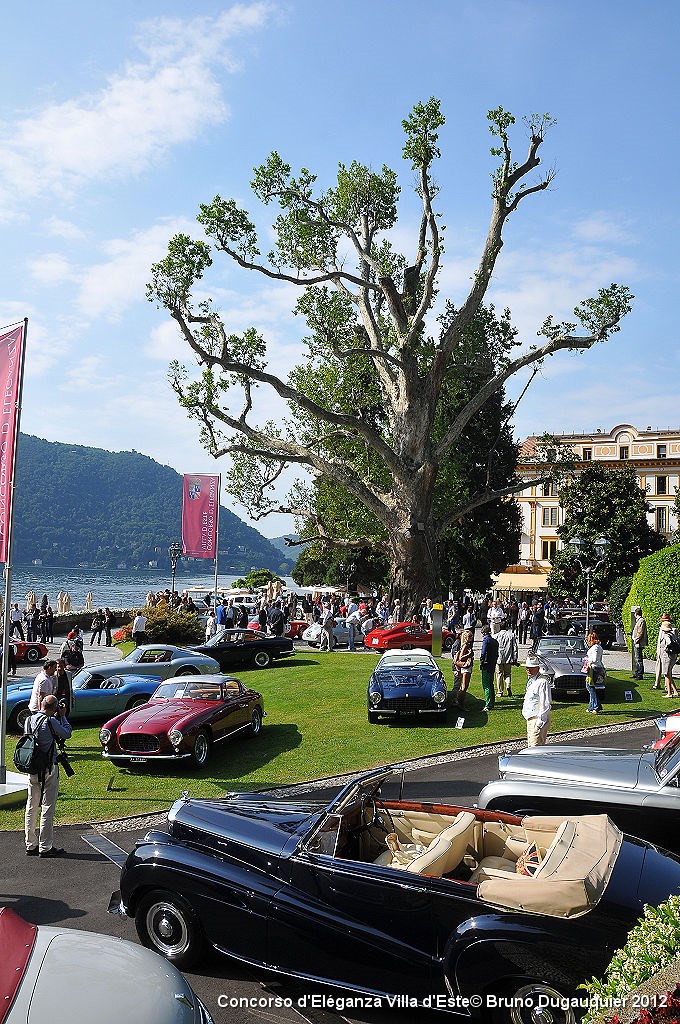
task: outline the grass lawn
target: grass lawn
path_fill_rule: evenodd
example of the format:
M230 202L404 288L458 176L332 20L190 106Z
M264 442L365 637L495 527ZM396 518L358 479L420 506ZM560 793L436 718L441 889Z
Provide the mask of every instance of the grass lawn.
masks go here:
M239 674L245 683L263 693L267 718L258 739L236 738L217 747L205 769L192 773L184 762L175 768L164 766L133 773L114 767L101 758L98 734L101 723L76 727L67 748L76 774L69 779L62 775L57 821L61 823L103 820L167 808L187 788L194 796L218 796L226 790L258 789L339 774L434 753L526 736L521 708L527 672L522 668L513 669L513 689L518 696L500 699L491 713L484 713L480 671L476 664L465 704L465 728L456 729L457 710L450 705L447 726L407 723L368 725L365 690L375 659L369 654L324 654L302 651L266 670L246 670ZM596 718L586 714L586 703L556 703L553 708L551 732L624 721L670 710L662 691L651 691L651 676L638 688L626 671L610 671L604 713ZM0 829L22 828L24 807L0 811ZM16 736L8 736L6 762L11 769ZM452 666L447 659L442 662L449 684ZM632 690L633 702L625 701L624 691Z

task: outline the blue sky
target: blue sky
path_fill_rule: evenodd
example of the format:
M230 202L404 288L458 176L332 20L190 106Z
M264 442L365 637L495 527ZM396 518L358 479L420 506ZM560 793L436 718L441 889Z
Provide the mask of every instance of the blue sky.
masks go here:
M142 452L182 472L216 471L166 384L168 360L188 357L166 316L144 299L148 270L177 230L191 230L198 204L218 193L241 200L266 225L248 188L252 168L275 148L296 167L313 168L325 188L339 162L389 163L400 175L404 198L397 239L406 255L414 255L417 214L409 193L413 174L401 158L401 121L416 101L439 95L448 121L441 135L438 205L447 226L442 293L459 303L479 257L488 224L491 159L485 111L500 104L517 115L548 111L559 120L542 149L544 163L559 170L551 189L528 200L510 220L490 299L509 308L527 345L548 313L568 320L575 303L613 281L627 284L636 295L634 310L610 342L582 356L560 355L549 362L514 417L517 434L609 428L618 422L680 428L677 305L678 281L677 114L680 5L675 0L563 2L523 0L361 0L223 4L211 2L37 2L3 10L3 58L0 64L0 236L4 258L0 289L0 326L30 317L21 429L51 440ZM220 263L209 282L231 330L255 324L268 339L271 367L283 373L299 356L300 322L289 314L295 295ZM281 516L257 523L261 532L275 537L291 527ZM514 145L523 156L526 141L519 122Z

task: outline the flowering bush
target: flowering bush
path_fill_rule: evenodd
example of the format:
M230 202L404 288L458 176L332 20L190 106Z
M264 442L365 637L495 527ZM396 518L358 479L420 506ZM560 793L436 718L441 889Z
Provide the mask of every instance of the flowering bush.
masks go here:
M680 949L680 896L672 896L657 908L646 904L642 920L629 932L627 944L615 953L605 972L605 980L592 979L581 987L587 990L595 1003L605 1007L615 999L622 997L644 983L674 960ZM680 1020L677 1010L673 1009L674 1016L662 1016L664 1006L642 1011L638 1020L640 1024L665 1020ZM584 1019L585 1024L599 1016L594 1008ZM653 1012L656 1016L644 1017L643 1013ZM610 1024L616 1024L618 1018L610 1018Z
M677 1024L680 1020L680 985L676 985L674 992L667 991L656 996L649 996L649 1006L642 1009L637 1017L630 1024L657 1024L657 1022L666 1022L666 1024ZM608 1024L621 1024L620 1016L615 1015Z
M115 644L131 641L132 637L132 624L127 624L117 630L112 634L112 638Z

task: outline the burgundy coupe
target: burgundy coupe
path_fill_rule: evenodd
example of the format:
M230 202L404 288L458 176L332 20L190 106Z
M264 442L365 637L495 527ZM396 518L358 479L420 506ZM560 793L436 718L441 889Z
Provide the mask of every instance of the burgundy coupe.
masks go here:
M246 687L236 678L214 674L196 679L178 678L162 683L146 704L118 715L105 724L99 735L104 757L119 765L138 765L189 759L193 767L200 768L207 763L214 745L229 737L242 732L254 737L260 733L264 712L262 695Z
M31 663L36 663L46 657L48 653L48 647L43 643L39 641L29 641L13 640L12 642L15 652L16 661L25 661Z
M430 650L432 645L432 630L424 630L418 622L401 622L372 630L364 638L364 647L369 650L381 651L395 648L407 650L417 648ZM456 635L444 627L442 633L442 650L447 651L451 650Z

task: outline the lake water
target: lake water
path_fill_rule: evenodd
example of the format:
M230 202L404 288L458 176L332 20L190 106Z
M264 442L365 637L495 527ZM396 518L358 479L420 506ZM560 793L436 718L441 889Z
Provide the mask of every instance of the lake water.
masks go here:
M94 607L129 608L144 605L147 592L171 588L171 573L159 570L98 570L83 568L63 568L28 566L14 566L12 572L12 600L23 606L27 594L33 590L40 601L44 593L55 612L57 607L57 595L60 590L70 592L72 609L76 610L84 608L87 591L92 591ZM192 585L204 588L205 592L214 590L214 574L186 573L177 572L175 587L178 592ZM239 577L219 575L219 589L228 587ZM292 579L285 578L286 584L294 589L295 585ZM1 584L4 598L4 575Z

